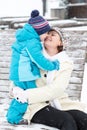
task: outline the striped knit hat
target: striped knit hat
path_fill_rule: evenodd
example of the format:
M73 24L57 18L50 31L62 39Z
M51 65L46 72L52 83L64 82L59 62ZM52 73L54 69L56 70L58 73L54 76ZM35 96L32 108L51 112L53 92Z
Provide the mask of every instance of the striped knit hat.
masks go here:
M39 35L41 35L49 31L50 29L50 27L47 20L46 21L43 17L39 15L39 11L37 10L33 10L31 13L31 17L28 22L36 31L38 34Z

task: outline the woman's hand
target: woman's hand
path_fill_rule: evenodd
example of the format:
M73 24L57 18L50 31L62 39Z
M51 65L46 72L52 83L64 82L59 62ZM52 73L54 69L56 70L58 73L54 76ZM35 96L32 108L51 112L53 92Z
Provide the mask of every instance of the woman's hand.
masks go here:
M14 87L13 90L13 95L15 99L19 102L23 103L27 103L27 98L24 90L18 87Z

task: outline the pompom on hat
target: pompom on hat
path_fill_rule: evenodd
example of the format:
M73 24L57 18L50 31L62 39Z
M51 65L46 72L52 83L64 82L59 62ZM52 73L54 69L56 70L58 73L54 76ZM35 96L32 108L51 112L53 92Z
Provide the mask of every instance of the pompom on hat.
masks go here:
M31 13L31 17L28 21L29 24L35 29L39 36L40 35L41 35L47 32L51 29L49 23L48 25L48 21L43 18L43 17L39 15L39 11L37 10L33 10Z

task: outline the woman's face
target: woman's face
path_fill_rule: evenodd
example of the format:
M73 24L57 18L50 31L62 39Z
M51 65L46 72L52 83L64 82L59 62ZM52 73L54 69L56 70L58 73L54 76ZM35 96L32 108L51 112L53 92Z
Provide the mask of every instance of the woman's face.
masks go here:
M52 47L53 48L57 48L57 47L62 45L62 40L61 42L60 36L57 32L52 30L53 31L50 31L49 30L48 35L44 41L44 46L47 48Z

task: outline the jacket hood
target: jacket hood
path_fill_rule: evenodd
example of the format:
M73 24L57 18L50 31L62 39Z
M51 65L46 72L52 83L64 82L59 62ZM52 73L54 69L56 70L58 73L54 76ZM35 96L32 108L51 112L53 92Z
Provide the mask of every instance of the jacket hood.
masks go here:
M22 41L29 40L33 38L39 39L40 41L40 38L36 31L34 29L31 25L27 23L27 25L26 23L22 29L18 29L16 32L16 38L18 41Z

